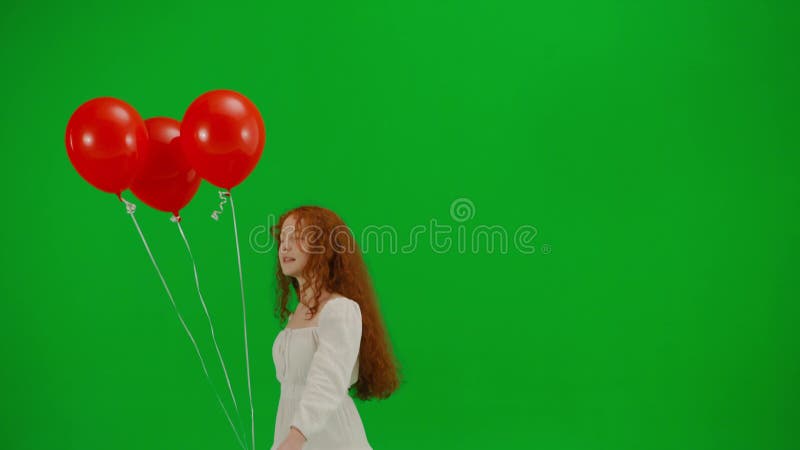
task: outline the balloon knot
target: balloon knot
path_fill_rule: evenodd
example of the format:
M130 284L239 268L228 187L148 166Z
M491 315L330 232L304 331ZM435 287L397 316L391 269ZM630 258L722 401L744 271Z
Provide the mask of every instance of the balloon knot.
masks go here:
M136 209L136 205L126 200L120 196L120 200L125 204L126 208L126 212L131 215L135 214Z

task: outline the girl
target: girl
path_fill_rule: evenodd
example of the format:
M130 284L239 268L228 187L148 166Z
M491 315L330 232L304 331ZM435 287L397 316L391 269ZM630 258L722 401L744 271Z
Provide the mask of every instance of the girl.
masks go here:
M277 276L278 300L275 307L282 323L289 315L287 324L274 341L272 354L281 388L272 450L371 450L361 419L349 391L362 400L388 398L399 385L398 369L379 310L377 300L360 251L349 229L335 213L322 207L304 206L286 212L272 229L272 234L279 242ZM287 305L291 289L296 294L298 304L293 314L288 313Z

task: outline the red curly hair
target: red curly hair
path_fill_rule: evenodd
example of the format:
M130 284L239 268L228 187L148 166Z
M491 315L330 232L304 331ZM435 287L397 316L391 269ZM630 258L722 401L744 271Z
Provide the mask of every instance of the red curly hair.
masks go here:
M299 241L314 245L314 251L307 252L309 258L302 272L302 277L309 281L302 289L309 289L316 295L307 301L311 315L316 314L322 289L340 294L359 303L362 316L362 333L359 356L359 379L354 385L356 397L363 400L388 398L399 386L399 366L393 354L387 331L380 314L377 298L360 249L350 230L336 213L325 208L316 206L302 206L285 212L271 229L272 236L279 243L282 226L288 217L294 216ZM282 323L286 322L290 313L287 307L291 290L300 298L303 293L296 278L284 275L278 262L276 269L277 284L276 288L277 300L274 311Z

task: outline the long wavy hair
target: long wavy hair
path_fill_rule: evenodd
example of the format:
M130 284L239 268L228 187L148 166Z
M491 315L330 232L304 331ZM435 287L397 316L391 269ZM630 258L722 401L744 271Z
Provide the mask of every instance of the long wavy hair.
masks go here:
M394 356L386 328L380 313L377 298L360 249L351 231L337 214L325 208L316 206L302 206L285 212L271 229L272 236L279 244L281 230L287 218L293 216L295 220L295 234L298 244L303 243L308 260L300 275L308 282L301 289L297 279L283 274L279 262L276 258L277 298L274 311L282 323L286 322L290 313L287 307L292 290L299 300L307 289L316 294L306 302L313 317L317 312L322 288L330 292L336 292L359 303L362 316L362 333L359 356L359 379L354 385L355 396L362 400L388 398L400 385L400 367Z

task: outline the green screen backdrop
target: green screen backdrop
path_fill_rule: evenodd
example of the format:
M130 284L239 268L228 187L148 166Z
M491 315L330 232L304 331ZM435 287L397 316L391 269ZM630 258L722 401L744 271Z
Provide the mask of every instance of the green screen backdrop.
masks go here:
M0 449L234 449L238 447L128 215L113 195L94 190L70 165L64 145L65 126L73 110L92 97L113 96L132 104L143 117L166 116L180 120L191 100L211 89L232 89L249 97L262 112L267 130L265 153L252 175L234 191L242 244L258 450L272 445L279 387L270 353L280 325L273 313L275 254L262 232L283 211L305 203L329 207L341 215L363 245L404 381L386 401L356 402L374 449L777 450L800 449L798 314L799 117L798 5L788 1L404 1L342 2L13 2L3 7L0 55L3 62L2 155L3 178ZM217 204L217 189L206 182L181 215L199 266L201 282L240 405L247 411L240 296L230 209L216 223L209 216ZM226 393L195 290L191 265L174 224L126 192L177 302L204 351L221 394Z

